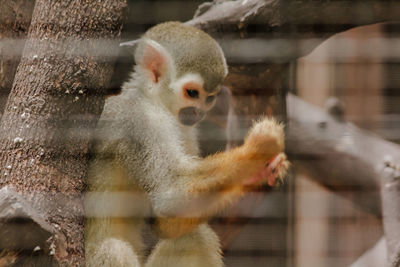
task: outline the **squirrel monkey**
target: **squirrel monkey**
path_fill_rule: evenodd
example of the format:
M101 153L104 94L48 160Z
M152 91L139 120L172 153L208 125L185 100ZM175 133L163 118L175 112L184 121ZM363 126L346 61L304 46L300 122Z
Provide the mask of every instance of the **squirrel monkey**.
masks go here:
M213 106L221 84L227 74L227 65L221 48L209 35L198 29L175 22L167 22L156 26L147 31L141 39L135 52L136 65L130 80L123 85L121 93L107 99L95 133L94 158L89 166L88 181L88 191L85 201L87 218L86 227L86 257L88 266L144 266L148 267L189 266L223 266L218 237L206 223L208 218L242 195L247 185L258 185L267 180L272 185L275 177L284 175L288 164L283 153L284 137L282 126L272 119L264 119L256 122L248 134L242 146L204 158L200 158L196 134L196 125ZM160 239L148 257L144 257L141 230L145 217L155 216L154 229ZM264 167L269 161L275 164L274 168Z

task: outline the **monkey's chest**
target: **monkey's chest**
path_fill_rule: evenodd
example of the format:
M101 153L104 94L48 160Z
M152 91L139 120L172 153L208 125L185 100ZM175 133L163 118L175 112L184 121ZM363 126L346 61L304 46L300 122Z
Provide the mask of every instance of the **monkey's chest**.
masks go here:
M151 212L151 206L149 201L148 196L145 192L137 182L137 179L130 179L125 169L121 165L114 163L113 166L112 179L109 179L110 183L106 192L104 192L105 196L113 203L112 207L122 215L126 218L144 218L150 216Z
M182 149L187 155L198 156L199 154L199 147L197 137L197 130L194 128L190 128L188 129L183 129L182 132L182 136L183 142L181 143L182 145Z

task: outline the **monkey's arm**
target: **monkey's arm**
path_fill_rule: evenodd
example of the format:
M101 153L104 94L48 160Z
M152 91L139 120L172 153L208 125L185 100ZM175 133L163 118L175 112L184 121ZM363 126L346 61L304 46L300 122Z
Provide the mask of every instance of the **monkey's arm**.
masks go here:
M160 235L171 238L177 237L190 231L210 216L214 214L231 202L239 198L245 190L245 186L252 182L260 184L260 179L255 179L265 168L267 162L283 151L284 145L283 127L273 120L265 119L252 128L243 145L230 151L218 153L203 159L199 159L192 162L192 166L181 169L173 187L159 193L154 199L155 209L159 216L157 220L156 228ZM284 157L278 171L282 176L288 167L287 162Z
M197 167L194 172L199 177L194 186L193 192L200 192L212 190L215 188L219 190L233 185L237 185L239 181L243 181L257 175L264 167L267 162L284 150L284 138L282 126L270 119L265 119L258 123L250 130L249 134L246 138L243 146L238 147L230 151L223 152L212 155L203 159Z

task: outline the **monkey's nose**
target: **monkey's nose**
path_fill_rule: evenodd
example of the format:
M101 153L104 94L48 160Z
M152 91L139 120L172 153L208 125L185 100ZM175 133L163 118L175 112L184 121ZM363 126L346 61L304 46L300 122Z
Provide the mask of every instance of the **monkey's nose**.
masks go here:
M205 115L205 112L202 110L195 107L187 107L179 110L179 120L182 124L187 126L191 126L195 124L203 119Z

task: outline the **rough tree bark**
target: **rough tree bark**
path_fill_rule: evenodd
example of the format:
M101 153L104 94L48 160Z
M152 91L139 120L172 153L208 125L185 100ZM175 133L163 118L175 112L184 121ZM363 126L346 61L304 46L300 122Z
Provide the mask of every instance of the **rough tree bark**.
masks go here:
M32 0L19 0L15 1L7 0L0 0L1 11L0 14L0 118L5 106L8 95L11 89L16 69L20 59L29 27L34 3Z
M83 214L81 197L87 165L87 156L90 134L101 112L104 100L103 94L113 72L113 64L117 43L113 40L120 35L124 8L126 4L124 0L89 1L81 0L37 0L34 9L27 42L16 74L11 92L0 124L0 187L7 186L20 194L55 230L48 241L48 247L41 248L45 253L54 254L55 263L64 266L80 266L84 264L83 227Z

